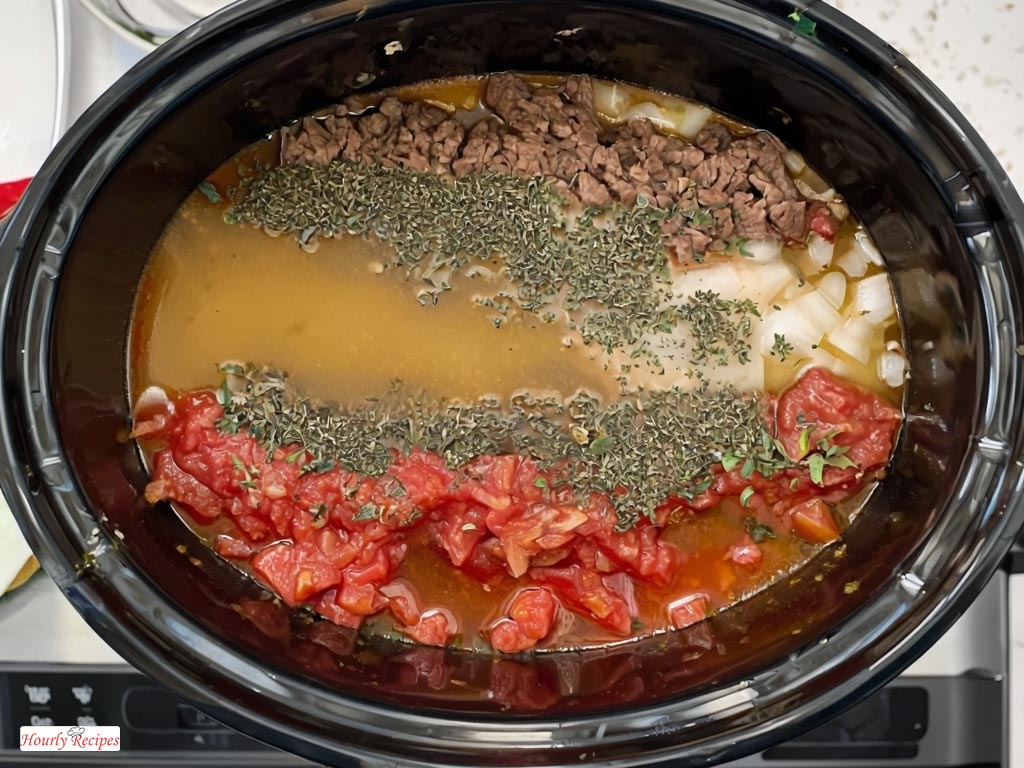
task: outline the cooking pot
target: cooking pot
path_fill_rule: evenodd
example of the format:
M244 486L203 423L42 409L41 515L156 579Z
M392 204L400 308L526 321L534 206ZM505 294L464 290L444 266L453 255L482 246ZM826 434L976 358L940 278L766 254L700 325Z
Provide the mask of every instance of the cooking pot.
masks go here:
M386 758L419 765L645 763L680 757L707 764L741 756L810 728L884 684L924 651L958 617L997 567L1022 523L1022 339L1024 207L995 160L959 112L898 53L833 9L817 2L801 12L774 0L403 1L253 0L237 4L182 33L134 67L83 116L54 151L10 219L1 246L3 376L0 400L0 481L26 536L47 571L94 629L126 660L218 720L271 744L328 764ZM504 70L594 73L691 97L778 134L830 180L867 227L891 268L911 371L905 398L906 421L889 471L839 545L826 549L804 569L743 603L689 629L589 652L560 652L502 658L357 639L352 632L286 610L199 543L172 511L140 498L147 474L127 431L126 334L136 286L148 254L170 217L197 183L241 148L297 117L350 95L412 81Z

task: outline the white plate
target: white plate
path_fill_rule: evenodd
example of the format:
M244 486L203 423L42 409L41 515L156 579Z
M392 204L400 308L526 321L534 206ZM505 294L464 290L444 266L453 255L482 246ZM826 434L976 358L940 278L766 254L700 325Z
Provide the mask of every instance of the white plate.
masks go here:
M0 16L5 20L0 26L0 74L4 87L0 88L0 183L33 176L65 128L66 105L67 17L66 0L0 0Z

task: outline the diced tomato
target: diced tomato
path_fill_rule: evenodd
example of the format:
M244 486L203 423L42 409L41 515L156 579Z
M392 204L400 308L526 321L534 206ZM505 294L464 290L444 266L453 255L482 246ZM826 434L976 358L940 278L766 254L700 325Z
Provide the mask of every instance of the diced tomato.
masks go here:
M789 516L793 531L802 538L811 543L829 544L840 537L840 531L830 508L827 503L819 499L813 499L793 507L789 512Z
M361 549L361 542L359 538L341 529L329 528L325 527L315 534L319 548L325 560L336 567L344 569L355 560Z
M346 573L343 585L337 592L335 601L340 607L353 614L361 616L371 615L381 610L387 602L379 592L375 584L371 583L358 584L351 581Z
M811 205L809 221L809 228L823 238L830 242L834 242L839 230L839 221L831 213L826 205L821 202L816 202Z
M503 551L499 540L491 535L481 540L479 544L473 549L468 559L460 566L461 570L481 582L488 582L496 580L508 573Z
M752 541L748 536L740 543L731 547L728 556L730 560L737 564L749 569L756 569L761 563L763 559L763 553L761 547Z
M534 647L538 640L527 635L517 623L508 618L501 618L489 627L488 640L493 648L502 653L519 653Z
M458 632L458 624L451 612L445 609L435 609L426 610L419 618L417 623L402 630L414 640L425 645L445 646Z
M146 487L145 498L151 505L163 499L183 504L196 517L203 520L212 520L222 513L222 499L212 490L203 484L194 476L186 472L177 464L169 451L162 451L157 456L152 480Z
M554 625L558 604L550 590L543 588L526 588L516 593L509 604L505 618L500 619L492 625L489 631L489 639L492 646L497 650L508 653L521 652L534 647L538 641L548 636Z
M669 619L674 627L681 629L702 621L706 618L709 606L708 596L703 593L693 593L679 598L670 603L667 608Z
M362 622L364 616L355 614L340 606L336 600L338 591L332 589L324 593L315 604L316 611L327 620L340 626L358 629Z
M602 537L595 537L596 542L602 553L637 577L663 586L669 584L677 571L681 560L681 553L670 544L659 541L660 530L645 522L640 522L631 530L624 532L612 532Z
M380 592L387 599L390 610L406 627L414 624L420 619L420 611L417 600L409 584L403 580L395 580L381 587Z
M532 568L529 575L535 580L549 585L566 604L589 616L600 625L623 636L630 635L634 613L625 595L613 591L605 577L574 564L563 568ZM626 574L617 574L627 580Z
M824 467L824 485L829 486L848 481L852 476L883 466L889 459L900 420L899 410L878 397L839 380L825 369L816 366L803 375L798 382L779 398L776 410L778 437L791 457L800 458L806 454L808 448L813 451L821 440L828 438L831 444L847 449L845 455L854 463L855 468L841 468L829 466Z
M233 537L226 535L219 535L215 541L214 546L216 552L223 557L230 559L246 560L253 554L253 550L251 546L245 542Z
M469 559L475 546L487 532L484 511L477 507L468 505L463 502L453 502L445 506L439 519L434 525L436 542L442 547L454 565L461 566Z
M251 562L254 574L280 596L288 605L297 605L306 601L312 596L337 585L343 576L341 570L325 562L316 548L286 543L278 543L265 547L254 555Z

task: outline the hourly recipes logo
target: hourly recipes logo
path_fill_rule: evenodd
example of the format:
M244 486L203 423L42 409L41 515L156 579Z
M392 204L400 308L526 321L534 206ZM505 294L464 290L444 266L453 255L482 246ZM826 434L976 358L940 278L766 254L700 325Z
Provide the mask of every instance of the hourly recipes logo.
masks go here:
M20 751L92 752L101 751L120 751L120 726L21 726L20 731Z

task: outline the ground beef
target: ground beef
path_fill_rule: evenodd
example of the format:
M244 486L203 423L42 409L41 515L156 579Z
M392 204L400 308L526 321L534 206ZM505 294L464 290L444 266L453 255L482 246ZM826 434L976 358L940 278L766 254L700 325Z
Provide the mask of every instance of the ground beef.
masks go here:
M711 122L690 142L658 132L648 120L632 120L608 133L597 118L592 81L587 76L570 76L556 86L535 87L511 73L491 75L483 99L492 113L466 130L460 121L443 110L420 102L404 103L391 96L366 113L353 114L343 105L326 115L306 118L283 131L282 163L324 165L341 158L458 177L496 171L528 177L543 176L569 201L602 208L617 202L631 207L642 194L648 204L700 214L693 217L675 216L663 226L668 247L681 262L700 258L704 252L725 250L732 238L805 240L813 224L815 231L828 229L830 222L821 222L820 206L811 209L787 172L782 158L786 148L771 134L759 132L737 137L723 123Z

